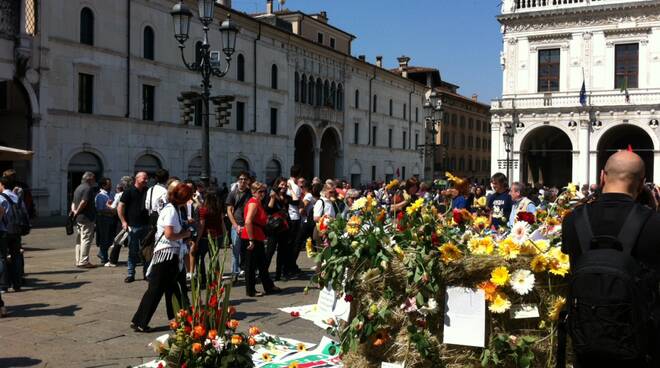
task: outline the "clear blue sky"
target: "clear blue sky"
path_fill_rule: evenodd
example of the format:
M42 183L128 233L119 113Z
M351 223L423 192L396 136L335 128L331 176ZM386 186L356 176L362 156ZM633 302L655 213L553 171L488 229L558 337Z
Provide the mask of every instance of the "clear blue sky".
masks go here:
M392 68L399 66L395 58L404 54L412 58L411 65L435 67L439 69L443 80L459 85L461 94L469 96L477 92L480 101L487 102L501 94L502 71L498 60L502 42L499 25L495 18L499 11L500 0L291 0L287 0L285 7L292 10L300 10L307 13L316 13L322 10L327 11L330 23L356 36L353 46L353 55L365 54L370 62L375 62L375 55L383 55L385 67ZM233 0L233 6L239 10L251 13L265 11L266 0ZM275 0L276 10L280 4Z

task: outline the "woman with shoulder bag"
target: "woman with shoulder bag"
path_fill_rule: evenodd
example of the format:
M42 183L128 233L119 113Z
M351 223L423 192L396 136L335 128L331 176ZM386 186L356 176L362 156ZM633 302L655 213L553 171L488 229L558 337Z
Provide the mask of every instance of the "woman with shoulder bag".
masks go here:
M180 215L180 211L192 197L194 190L185 184L181 183L168 192L168 203L161 211L157 223L156 242L152 260L147 271L149 286L143 296L140 304L132 319L131 327L137 332L148 332L150 329L148 325L161 299L165 293L168 319L172 319L176 316L172 304L172 296L177 297L181 301L187 290L181 290L177 279L184 268L184 259L189 250L185 241L191 237L191 232Z
M287 278L290 270L286 269L285 264L289 254L289 240L288 211L289 204L292 199L287 194L287 182L284 178L280 177L274 181L273 187L267 202L266 211L268 215L268 223L266 228L268 239L266 254L266 264L268 268L276 251L277 252L275 281L279 281L284 273L284 277Z
M247 203L244 210L245 225L241 234L241 238L247 242L246 272L245 276L246 282L246 294L251 297L256 296L263 296L264 293L256 292L255 286L256 280L256 271L258 270L265 294L276 293L282 290L275 286L269 275L264 246L266 240L266 236L264 231L268 218L262 203L267 190L265 183L255 182L251 185L252 196Z

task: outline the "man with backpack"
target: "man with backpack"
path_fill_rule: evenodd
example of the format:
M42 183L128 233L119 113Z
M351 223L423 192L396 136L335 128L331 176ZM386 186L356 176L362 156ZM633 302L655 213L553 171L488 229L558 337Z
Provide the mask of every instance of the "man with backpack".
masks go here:
M235 281L237 281L240 274L243 273L241 265L244 264L246 250L243 246L243 242L240 235L245 225L244 214L244 210L247 203L252 196L250 186L253 180L249 172L241 172L238 177L237 187L230 192L226 200L226 208L227 214L232 226L231 230L232 250L232 273Z
M560 331L567 331L571 338L577 368L599 367L659 367L658 356L660 349L658 327L659 308L658 295L658 276L660 272L660 215L635 201L643 188L645 168L642 159L633 152L620 151L610 157L600 175L602 194L593 202L577 208L565 218L562 227L562 251L570 256L571 274L567 304L567 317L560 326ZM560 345L566 341L565 334L560 333ZM564 351L560 348L560 358Z
M24 261L23 253L21 243L21 237L30 233L30 218L26 207L24 203L14 191L10 189L10 179L3 176L0 180L0 197L7 202L9 209L4 217L6 231L5 240L7 248L7 270L9 274L9 282L15 291L20 291L23 277Z

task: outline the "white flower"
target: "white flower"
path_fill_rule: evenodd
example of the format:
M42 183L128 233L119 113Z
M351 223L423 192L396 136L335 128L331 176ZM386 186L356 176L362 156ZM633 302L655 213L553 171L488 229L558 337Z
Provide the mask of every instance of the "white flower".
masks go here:
M535 277L533 273L528 270L521 269L514 272L510 278L509 282L512 288L517 294L521 295L525 295L529 293L533 289L535 281Z
M513 241L517 244L522 245L528 240L529 236L530 226L527 222L523 221L519 221L514 224L511 230L511 237Z
M164 334L166 335L162 335L151 342L149 345L153 349L155 353L160 353L161 349L164 348L168 348L169 346L169 334Z
M213 347L220 353L224 350L224 339L218 337L214 340L212 340Z
M427 314L431 314L437 311L438 305L435 299L434 298L430 298L425 306L421 307L419 310L422 314L426 315Z

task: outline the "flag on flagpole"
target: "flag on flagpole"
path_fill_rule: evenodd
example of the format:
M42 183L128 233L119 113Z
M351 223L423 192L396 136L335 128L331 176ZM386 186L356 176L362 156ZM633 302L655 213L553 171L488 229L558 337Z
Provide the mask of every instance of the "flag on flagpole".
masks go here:
M587 105L586 83L584 79L583 78L583 83L580 92L579 101L580 103L583 107Z
M626 103L630 103L630 97L628 89L628 78L626 75L624 78L623 84L621 87L621 92L625 94L625 101Z

